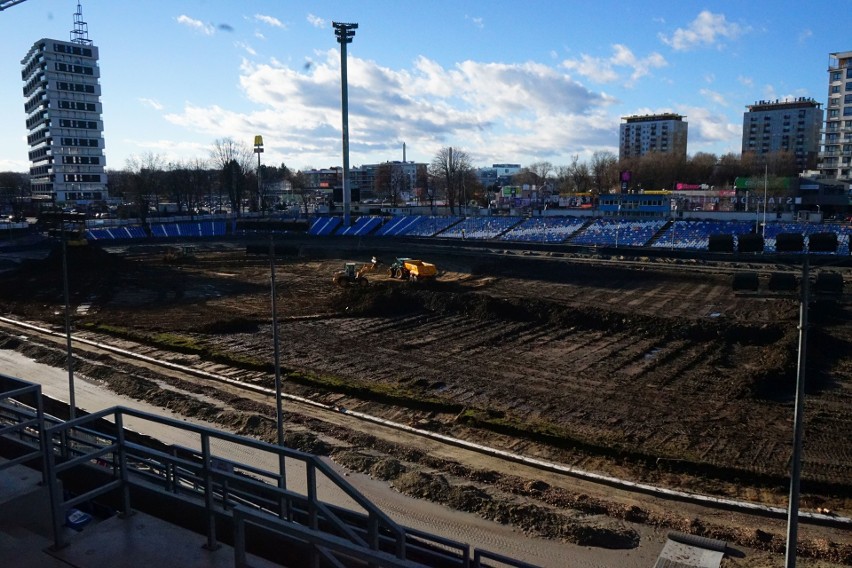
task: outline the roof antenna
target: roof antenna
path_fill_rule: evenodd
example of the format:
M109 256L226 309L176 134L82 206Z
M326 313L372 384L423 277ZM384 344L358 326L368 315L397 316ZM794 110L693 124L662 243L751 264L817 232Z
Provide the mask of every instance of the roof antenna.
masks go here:
M92 45L93 41L88 38L88 30L87 23L82 18L82 8L79 0L78 1L76 13L74 15L74 28L70 33L70 42L85 45Z

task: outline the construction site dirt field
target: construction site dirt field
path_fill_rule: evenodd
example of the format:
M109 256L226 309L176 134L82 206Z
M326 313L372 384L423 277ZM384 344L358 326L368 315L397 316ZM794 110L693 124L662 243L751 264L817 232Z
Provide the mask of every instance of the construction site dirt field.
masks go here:
M787 294L734 294L731 285L732 263L455 247L408 249L401 244L281 239L275 261L280 355L285 391L516 453L638 482L785 507L788 494L799 341L799 301ZM271 322L270 261L261 243L208 243L189 250L171 247L69 250L69 277L75 329L81 333L105 334L162 348L173 344L176 358L209 369L242 365L245 380L273 387L273 334ZM813 299L809 306L802 509L852 517L852 307L847 294ZM7 315L62 326L61 257L55 255L0 275L0 307ZM410 282L389 278L386 267L397 256L416 256L439 266L436 281ZM347 262L368 263L374 254L384 263L368 275L369 285L335 286L332 277ZM827 553L812 556L852 565L852 539L830 538ZM760 548L760 531L741 526L743 544ZM801 266L760 266L753 269L799 271ZM849 268L834 268L848 280Z

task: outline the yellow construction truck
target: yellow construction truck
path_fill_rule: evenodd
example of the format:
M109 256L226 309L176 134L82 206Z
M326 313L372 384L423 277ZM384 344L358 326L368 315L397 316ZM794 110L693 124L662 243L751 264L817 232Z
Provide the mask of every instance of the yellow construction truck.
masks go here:
M404 257L397 259L390 267L387 274L392 278L405 279L414 281L434 279L437 275L437 268L435 264L430 263L415 259Z

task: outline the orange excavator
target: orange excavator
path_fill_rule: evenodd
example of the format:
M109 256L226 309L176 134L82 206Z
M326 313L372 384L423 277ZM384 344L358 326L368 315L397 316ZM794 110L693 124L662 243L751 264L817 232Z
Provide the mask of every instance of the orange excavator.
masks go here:
M339 286L358 285L364 286L368 285L368 281L366 274L376 271L381 263L379 259L374 256L370 263L366 263L360 268L356 268L356 263L352 262L345 263L343 270L336 272L333 276L333 282Z

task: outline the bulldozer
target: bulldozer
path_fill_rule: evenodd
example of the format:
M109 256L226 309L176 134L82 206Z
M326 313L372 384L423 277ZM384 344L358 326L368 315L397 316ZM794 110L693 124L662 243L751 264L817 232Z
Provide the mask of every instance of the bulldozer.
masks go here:
M374 256L370 263L366 263L360 268L356 269L356 263L352 262L345 263L343 270L336 272L333 277L333 282L339 286L357 285L364 286L368 285L368 280L365 275L372 272L376 271L381 262Z
M390 267L387 274L392 278L404 279L413 281L434 279L437 274L437 268L435 264L425 262L421 260L403 257L397 259Z

